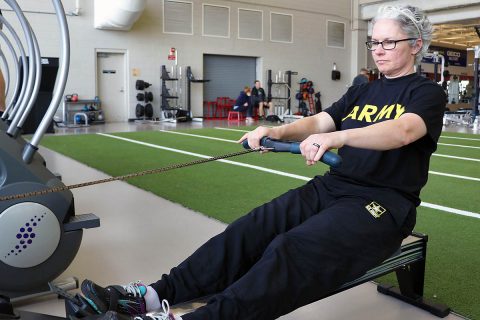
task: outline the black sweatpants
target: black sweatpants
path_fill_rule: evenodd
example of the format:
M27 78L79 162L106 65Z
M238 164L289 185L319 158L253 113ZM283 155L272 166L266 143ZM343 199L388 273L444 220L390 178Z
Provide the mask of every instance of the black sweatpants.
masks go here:
M225 231L209 240L177 267L152 285L161 299L167 299L171 305L208 295L213 295L208 304L181 317L185 320L196 320L275 319L300 307L320 299L339 286L360 276L392 255L399 247L403 238L411 232L415 223L415 206L395 191L379 188L364 187L347 182L334 175L317 176L304 186L291 190L275 199L253 210L247 215L230 224Z

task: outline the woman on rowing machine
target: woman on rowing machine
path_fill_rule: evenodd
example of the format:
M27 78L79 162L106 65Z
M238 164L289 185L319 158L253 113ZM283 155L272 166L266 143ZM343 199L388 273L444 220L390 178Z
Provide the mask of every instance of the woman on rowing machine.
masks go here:
M305 185L290 191L257 208L228 226L224 232L212 238L184 261L155 283L148 285L137 282L124 286L101 287L89 280L83 281L82 290L95 312L102 313L109 311L103 319L138 318L198 320L275 319L300 307L323 298L343 284L359 277L391 256L414 227L420 191L427 181L430 156L436 149L441 130L446 98L441 86L414 73L414 65L419 62L429 46L432 34L432 25L420 9L409 6L385 6L380 8L373 22L372 39L365 43L383 77L369 83L350 87L342 97L324 112L276 128L260 127L244 135L239 141L247 140L251 148L260 148L260 139L265 136L275 139L301 141L300 148L307 165L315 165L327 150L337 149L343 160L342 166L314 178ZM206 305L182 316L175 316L168 311L168 305L187 301L207 295L212 296ZM164 310L150 316L142 315L148 311L157 310L163 306Z

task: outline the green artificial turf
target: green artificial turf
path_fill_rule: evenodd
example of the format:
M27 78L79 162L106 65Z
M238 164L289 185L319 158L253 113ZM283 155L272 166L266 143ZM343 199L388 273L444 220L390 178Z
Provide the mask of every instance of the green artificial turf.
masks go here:
M480 306L478 302L480 281L480 255L477 250L480 246L480 237L478 233L480 226L480 221L470 218L437 211L429 208L420 207L418 211L417 220L415 231L428 235L426 274L424 290L424 297L432 301L445 304L457 312L472 319L480 319ZM397 283L394 274L390 274L377 280L383 283Z
M128 180L129 183L226 223L231 222L255 207L306 181L219 162L208 163ZM458 312L474 319L480 319L480 305L478 301L480 282L480 234L480 219L456 215L419 206L416 231L428 234L429 238L425 296L448 305ZM79 161L113 176L197 160L198 157L153 148L94 134L92 135L48 136L43 139L42 145ZM480 182L430 174L428 182L421 195L423 201L452 208L480 213L479 198ZM114 135L157 145L212 156L240 151L242 147L235 143L167 133L150 131L146 132L118 133ZM323 164L307 167L301 156L283 153L255 153L227 159L234 161L295 174L306 180L329 169ZM430 171L476 178L480 178L480 162L432 156ZM185 133L236 141L242 136L243 132L212 129L181 130ZM438 145L437 154L480 159L480 149ZM444 133L439 142L458 145L480 147L480 141L452 139L446 137L457 137L478 139L479 135ZM381 281L390 281L395 278L391 275L381 277ZM253 127L236 127L237 130L251 130Z

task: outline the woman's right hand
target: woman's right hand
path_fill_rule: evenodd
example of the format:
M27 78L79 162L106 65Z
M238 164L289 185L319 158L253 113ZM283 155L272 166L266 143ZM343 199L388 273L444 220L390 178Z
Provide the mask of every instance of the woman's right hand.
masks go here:
M237 143L241 143L245 140L248 140L248 145L249 145L251 149L256 149L260 147L260 141L264 136L270 137L271 135L272 128L264 127L260 126L255 129L243 135L237 142Z

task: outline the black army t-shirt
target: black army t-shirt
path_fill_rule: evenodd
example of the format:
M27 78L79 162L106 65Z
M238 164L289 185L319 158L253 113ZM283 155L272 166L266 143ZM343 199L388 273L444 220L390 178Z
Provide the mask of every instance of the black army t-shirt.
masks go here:
M403 77L392 79L383 78L366 84L350 87L346 94L329 108L325 110L334 120L337 130L345 130L364 127L384 121L396 119L406 113L413 113L419 115L423 120L427 129L427 134L418 140L401 148L384 151L371 150L344 146L338 150L343 159L343 165L337 169L332 169L329 173L351 179L360 184L392 188L403 194L418 206L420 202L419 197L420 190L427 182L430 155L436 150L437 142L441 133L446 97L441 87L430 80L415 74L411 74Z

